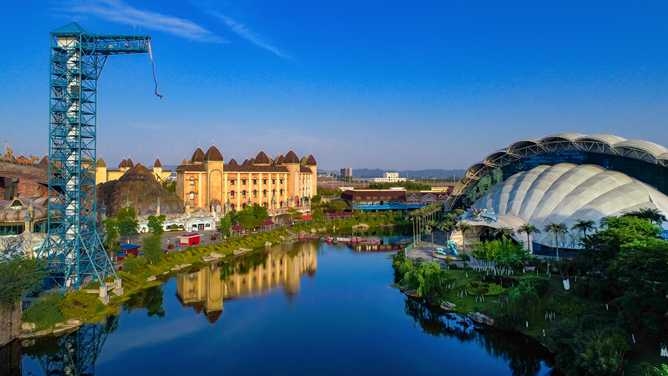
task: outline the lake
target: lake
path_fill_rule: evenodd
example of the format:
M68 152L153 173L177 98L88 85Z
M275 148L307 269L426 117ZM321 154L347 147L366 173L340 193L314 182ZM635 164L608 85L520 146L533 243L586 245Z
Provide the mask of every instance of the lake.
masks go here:
M545 350L525 337L478 330L460 324L459 318L430 310L405 296L392 286L394 276L389 253L356 252L347 247L308 241L242 257L238 262L211 266L179 275L131 299L120 314L103 324L86 326L78 332L59 339L41 340L32 346L21 349L19 345L3 349L0 360L11 362L13 372L34 375L50 374L149 375L230 374L241 375L347 374L384 375L396 374L449 375L548 375L552 373Z

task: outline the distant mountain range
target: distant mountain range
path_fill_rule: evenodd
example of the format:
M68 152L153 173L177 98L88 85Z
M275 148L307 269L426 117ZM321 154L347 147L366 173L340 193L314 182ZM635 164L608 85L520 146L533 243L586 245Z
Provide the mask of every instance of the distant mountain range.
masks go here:
M466 170L462 169L435 169L413 170L397 170L380 169L376 168L372 169L366 168L362 168L358 169L353 169L353 176L356 178L367 178L382 177L383 173L388 171L399 172L400 176L412 179L450 179L454 178L457 179L463 176Z

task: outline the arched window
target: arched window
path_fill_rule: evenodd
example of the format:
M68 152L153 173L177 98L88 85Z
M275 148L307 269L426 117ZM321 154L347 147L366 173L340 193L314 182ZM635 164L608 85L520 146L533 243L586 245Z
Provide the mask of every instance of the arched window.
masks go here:
M230 197L235 197L235 191L233 190L229 192Z

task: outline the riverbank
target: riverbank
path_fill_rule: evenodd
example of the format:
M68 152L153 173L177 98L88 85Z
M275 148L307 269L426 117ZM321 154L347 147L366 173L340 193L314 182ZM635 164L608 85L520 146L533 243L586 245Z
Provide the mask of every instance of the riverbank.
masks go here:
M182 251L164 254L158 262L152 264L142 256L125 259L124 271L119 271L118 276L122 279L123 295L110 295L108 304L103 304L97 296L97 285L91 284L77 291L43 293L23 314L23 324L20 339L29 340L37 337L66 334L75 330L83 324L100 322L109 316L118 314L124 302L144 290L161 284L178 272L198 269L210 263L223 263L230 262L247 254L279 244L298 241L301 234L307 234L325 236L351 235L355 226L356 235L375 235L405 231L408 226L403 216L397 213L360 213L348 218L303 222L287 227L276 228L272 230L227 238L217 243L187 248Z
M504 332L524 335L544 347L554 356L556 368L567 375L579 375L640 374L641 370L650 369L657 361L639 350L625 354L617 352L619 348L626 348L627 339L616 335L619 310L600 301L584 298L575 290L594 282L586 278L569 278L570 289L566 289L557 265L541 263L530 272L497 269L471 268L466 262L464 267L458 267L453 264L441 264L434 262L410 260L400 252L393 259L396 285L408 296L421 303L441 311L459 314L485 327ZM595 368L607 358L612 360L625 359L613 367L620 367L612 374L609 369Z

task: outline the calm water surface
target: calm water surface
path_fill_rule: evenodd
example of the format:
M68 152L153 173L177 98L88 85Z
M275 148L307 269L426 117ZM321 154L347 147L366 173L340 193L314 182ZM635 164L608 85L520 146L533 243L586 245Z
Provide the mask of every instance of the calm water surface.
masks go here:
M540 349L524 338L491 333L483 334L460 326L455 318L441 315L405 298L398 290L392 288L393 274L389 253L357 253L348 248L316 243L302 243L268 254L247 256L239 263L209 267L180 275L130 301L121 314L104 325L90 326L66 338L39 342L34 346L16 350L22 355L14 357L23 374L41 375L53 370L55 374L131 375L250 374L278 375L289 374L372 374L521 375L547 375L551 372Z

